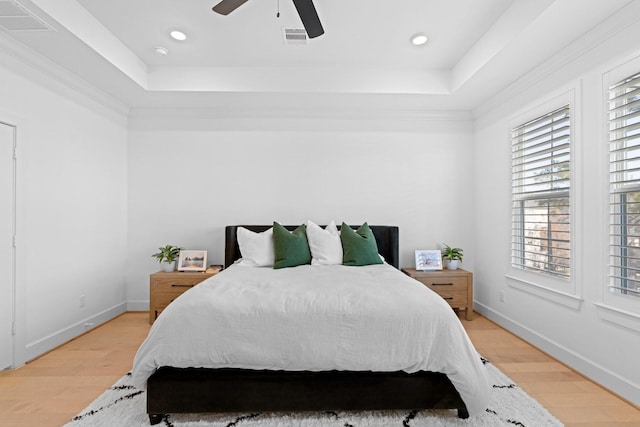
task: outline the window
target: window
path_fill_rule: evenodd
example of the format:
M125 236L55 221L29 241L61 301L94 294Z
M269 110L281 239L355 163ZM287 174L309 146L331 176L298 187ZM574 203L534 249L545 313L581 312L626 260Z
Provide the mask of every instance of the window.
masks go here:
M609 88L608 112L610 205L609 246L610 250L609 289L611 293L640 297L640 72L613 84Z
M512 144L512 233L511 262L513 267L570 280L571 242L570 215L570 111L567 105L513 128L511 136Z

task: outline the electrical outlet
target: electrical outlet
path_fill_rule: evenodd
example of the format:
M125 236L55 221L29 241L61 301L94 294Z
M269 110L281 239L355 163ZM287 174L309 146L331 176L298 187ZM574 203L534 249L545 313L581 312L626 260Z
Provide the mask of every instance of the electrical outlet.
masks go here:
M85 295L81 295L79 298L79 307L81 308L85 307L86 303L86 299Z
M499 292L499 296L500 302L505 302L505 292L506 291L502 290L500 291Z

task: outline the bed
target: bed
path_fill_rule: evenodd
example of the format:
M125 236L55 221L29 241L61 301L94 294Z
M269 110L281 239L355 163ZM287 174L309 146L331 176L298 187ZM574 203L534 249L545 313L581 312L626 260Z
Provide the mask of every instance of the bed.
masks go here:
M151 424L158 424L167 413L405 409L455 409L461 419L485 410L489 394L489 387L485 369L456 316L444 301L420 284L398 271L398 228L393 226L370 226L384 263L365 267L323 266L309 265L283 269L241 267L235 262L241 257L237 237L239 226L258 233L268 230L270 225L226 226L225 270L188 291L170 305L155 322L134 360L133 379L136 386L147 389L147 411ZM427 325L414 321L427 341L437 338L438 345L416 345L408 343L418 335L409 327L397 327L398 312L426 312L437 319ZM393 295L399 292L390 282L397 283L403 297L397 304L419 304L414 308L397 307L388 314L367 314L364 301L393 306ZM397 353L394 344L373 350L366 347L380 340L380 336L406 335L399 347L412 345ZM264 305L280 306L290 316L261 313ZM359 323L376 324L369 333L359 330ZM293 279L295 286L283 286L279 278L286 276L287 283ZM336 294L350 286L351 298ZM344 304L349 305L348 316L339 311ZM316 310L319 315L333 314L316 322ZM415 356L413 346L422 347ZM229 311L226 315L218 314L219 309ZM208 344L209 338L216 343L212 347ZM165 357L164 352L177 353ZM214 311L209 304L218 304ZM206 316L220 316L208 320ZM339 339L334 332L340 330Z

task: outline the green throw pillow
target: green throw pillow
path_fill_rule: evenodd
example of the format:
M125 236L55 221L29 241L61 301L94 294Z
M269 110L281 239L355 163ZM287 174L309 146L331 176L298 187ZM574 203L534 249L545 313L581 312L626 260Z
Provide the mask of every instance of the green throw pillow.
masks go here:
M343 265L352 266L360 266L383 263L378 253L378 247L374 235L366 222L355 231L343 222L341 228L340 234L343 250Z
M273 226L274 262L274 269L298 266L311 263L311 255L306 234L306 228L304 224L296 228L293 232L289 232L285 227L274 221Z

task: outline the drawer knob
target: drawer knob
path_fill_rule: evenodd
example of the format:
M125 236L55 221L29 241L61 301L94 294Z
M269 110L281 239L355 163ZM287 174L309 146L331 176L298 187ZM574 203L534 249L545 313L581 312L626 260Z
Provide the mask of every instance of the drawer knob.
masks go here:
M170 287L193 287L193 285L180 284L175 283L170 285L172 286Z
M453 297L443 297L443 299L448 300L452 300L455 298Z
M453 283L434 283L431 285L436 286L452 286L455 284Z

